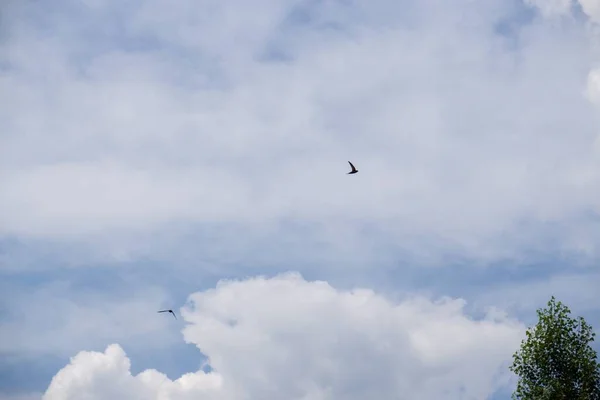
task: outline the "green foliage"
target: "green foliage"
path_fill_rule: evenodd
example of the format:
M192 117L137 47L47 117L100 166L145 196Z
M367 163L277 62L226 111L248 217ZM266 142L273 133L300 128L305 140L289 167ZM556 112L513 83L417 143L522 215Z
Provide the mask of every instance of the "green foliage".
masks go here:
M583 318L571 318L569 309L559 301L552 297L546 308L537 310L539 320L536 326L527 330L526 339L522 341L520 350L514 354L510 370L520 377L516 390L513 394L513 399L528 400L600 400L600 365L597 360L597 354L590 345L594 340L595 334Z

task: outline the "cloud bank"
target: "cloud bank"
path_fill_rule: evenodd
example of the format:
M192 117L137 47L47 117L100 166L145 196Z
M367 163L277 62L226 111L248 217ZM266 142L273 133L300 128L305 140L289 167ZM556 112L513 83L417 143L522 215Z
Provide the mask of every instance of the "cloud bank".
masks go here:
M185 340L196 345L208 358L212 372L201 370L172 380L156 370L146 370L134 376L130 373L130 362L122 348L114 343L103 352L81 352L53 378L43 400L96 399L224 399L279 398L313 400L320 399L363 399L367 398L400 399L446 399L486 398L509 380L506 364L521 339L523 325L493 310L481 320L473 320L464 314L465 301L449 299L434 301L418 296L395 303L367 288L348 291L337 290L325 282L307 281L297 274L285 274L270 279L255 278L239 281L221 281L216 288L191 295L182 315L188 325L183 331Z
M598 36L599 0L456 0L294 1L138 0L58 0L51 3L24 0L2 2L0 33L0 303L9 305L0 309L0 373L8 370L3 360L28 367L49 355L59 360L43 385L19 388L25 393L47 389L46 398L138 398L178 399L187 396L225 399L432 398L486 398L508 382L506 363L518 344L523 326L493 310L485 320L472 319L473 307L493 305L511 308L519 319L555 292L590 312L597 311L597 266L600 259L600 80ZM157 308L172 307L192 291L191 302L183 311L185 341L198 346L198 365L206 354L212 369L180 376L199 367L173 369L168 364L187 365L180 353L167 361L166 350L180 344L178 319L154 319ZM13 375L0 375L0 392L40 378L33 373L12 384ZM248 277L259 273L271 276L289 270L300 271L309 281L292 274L269 279ZM348 159L362 172L346 177ZM209 287L225 276L243 280ZM49 382L70 354L79 354ZM450 292L455 299L432 301ZM371 288L348 293L347 287Z
M168 7L156 0L119 3L99 1L65 7L47 16L36 5L22 6L23 20L15 20L12 39L5 46L8 63L0 81L6 99L2 122L2 173L0 177L0 230L4 236L43 240L93 243L109 254L125 251L135 254L148 232L172 232L212 225L229 230L248 229L250 235L280 237L289 221L310 225L311 234L331 246L359 243L375 235L420 262L441 264L447 255L488 263L501 258L520 259L545 251L597 258L600 237L580 219L597 214L600 206L600 153L597 145L597 112L584 95L589 72L588 98L596 96L590 29L576 20L557 25L541 18L520 21L527 10L520 2L500 1L446 3L432 0L402 4L383 0L366 7L337 2L321 3L261 1L249 8L242 1L224 5L206 1L183 1ZM567 2L533 2L539 9L561 15L571 11ZM353 159L362 173L345 180L346 159ZM45 33L30 21L45 20L53 29ZM123 237L119 251L109 238ZM581 3L592 16L594 2ZM366 224L377 227L365 235ZM154 254L152 245L142 255Z

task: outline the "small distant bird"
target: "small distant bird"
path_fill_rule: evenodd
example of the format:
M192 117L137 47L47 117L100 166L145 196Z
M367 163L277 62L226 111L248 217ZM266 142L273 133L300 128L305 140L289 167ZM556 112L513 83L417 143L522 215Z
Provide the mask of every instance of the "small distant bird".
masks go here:
M350 164L350 165L352 169L352 171L347 174L354 174L358 172L358 171L350 161L347 162Z
M167 312L171 313L174 317L176 319L177 319L175 313L174 314L173 310L169 309L165 310L158 311L158 313L162 313Z

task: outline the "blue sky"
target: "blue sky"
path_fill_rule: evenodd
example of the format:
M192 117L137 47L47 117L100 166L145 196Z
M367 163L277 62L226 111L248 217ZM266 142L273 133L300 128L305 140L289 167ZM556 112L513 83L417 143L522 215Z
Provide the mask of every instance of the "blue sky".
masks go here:
M515 380L506 368L528 325L535 323L535 310L555 295L596 327L600 326L600 224L600 78L598 43L599 1L522 0L285 1L139 0L7 1L0 14L0 400L113 398L174 399L333 399L394 398L400 392L412 399L508 399ZM160 308L174 308L179 320L155 313ZM352 160L361 172L347 176L347 160Z

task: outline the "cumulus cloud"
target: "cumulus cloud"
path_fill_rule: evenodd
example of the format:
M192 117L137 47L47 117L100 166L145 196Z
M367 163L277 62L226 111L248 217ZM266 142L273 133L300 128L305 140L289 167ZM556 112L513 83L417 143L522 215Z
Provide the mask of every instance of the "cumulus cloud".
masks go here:
M147 370L133 377L130 371L130 362L122 348L115 344L108 346L104 353L83 351L76 356L53 379L44 396L44 400L95 399L185 399L189 398L224 399L363 399L367 398L438 399L486 398L508 381L507 362L523 334L523 326L499 312L490 312L484 319L474 320L464 313L464 300L445 298L437 301L415 296L396 303L368 289L338 290L321 281L307 281L297 274L285 274L269 279L260 277L237 281L221 281L216 288L191 295L181 314L188 324L183 332L185 340L196 345L208 358L212 371L190 373L173 380L154 370Z
M114 344L107 347L105 353L91 352L82 352L72 358L71 363L59 372L54 378L43 399L108 399L124 398L133 399L179 399L204 398L208 399L218 398L210 395L218 394L221 387L221 379L219 374L198 372L194 374L187 374L172 382L163 374L154 370L147 370L134 377L130 375L130 362L123 350L119 345Z

